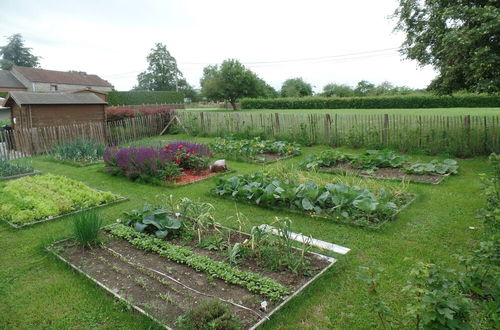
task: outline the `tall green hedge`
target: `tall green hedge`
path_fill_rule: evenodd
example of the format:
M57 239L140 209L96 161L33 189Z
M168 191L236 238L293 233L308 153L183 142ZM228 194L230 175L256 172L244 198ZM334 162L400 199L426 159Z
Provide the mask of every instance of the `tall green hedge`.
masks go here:
M460 95L456 96L401 96L359 97L345 98L323 97L286 98L266 99L241 99L241 109L376 109L419 108L442 108L465 107L500 107L500 95Z
M7 96L8 92L6 92L0 91L0 97L5 98Z
M184 103L184 97L183 93L172 91L113 91L108 93L108 104L112 106L115 105L130 105L153 104L171 104Z

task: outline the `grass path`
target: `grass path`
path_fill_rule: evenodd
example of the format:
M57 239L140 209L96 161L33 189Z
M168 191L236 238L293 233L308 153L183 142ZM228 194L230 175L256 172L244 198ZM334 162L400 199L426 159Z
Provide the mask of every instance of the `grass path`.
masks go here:
M275 216L287 216L292 219L294 230L321 239L349 247L353 250L344 257L339 257L339 263L265 325L265 329L370 329L375 319L365 306L368 297L365 289L356 277L357 268L374 260L386 269L382 282L381 291L394 311L403 314L408 297L401 293L401 288L406 284L408 271L416 261L441 261L456 267L456 260L452 255L469 246L479 237L479 230L470 230L469 226L480 226L479 220L475 218L476 210L483 205L477 174L488 170L485 157L459 161L460 175L446 179L440 186L412 184L409 191L419 194L417 200L400 214L399 218L379 232L337 224L294 214L280 213L239 203L237 209L248 216L247 230L254 225L273 222ZM140 329L157 328L149 319L127 310L99 288L46 253L44 247L54 241L71 236L71 219L64 218L17 231L2 223L0 229L0 328L39 329ZM34 158L34 167L44 172L64 175L84 182L93 187L114 192L128 197L129 201L101 209L106 223L114 222L123 211L138 207L162 194L172 194L176 197L200 198L215 205L218 222L237 228L237 223L227 218L235 214L235 202L214 198L207 191L214 186L215 178L183 187L169 188L133 183L124 178L112 177L102 172L102 165L80 168L44 161L40 158ZM239 173L251 173L264 166L230 161L228 165ZM167 136L160 139L189 139L201 142L211 140L206 138L190 138L186 136ZM325 149L325 146L304 149L304 154ZM290 166L300 161L301 157L283 161Z

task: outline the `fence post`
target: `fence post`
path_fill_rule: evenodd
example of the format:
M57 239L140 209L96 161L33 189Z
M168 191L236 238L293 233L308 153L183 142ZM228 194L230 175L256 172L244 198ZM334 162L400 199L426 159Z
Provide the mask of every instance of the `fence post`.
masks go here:
M471 120L470 115L465 115L464 118L464 126L466 137L466 141L468 149L471 150Z
M389 116L388 114L384 114L382 137L383 137L383 142L384 146L387 146L388 144L388 138L389 120Z

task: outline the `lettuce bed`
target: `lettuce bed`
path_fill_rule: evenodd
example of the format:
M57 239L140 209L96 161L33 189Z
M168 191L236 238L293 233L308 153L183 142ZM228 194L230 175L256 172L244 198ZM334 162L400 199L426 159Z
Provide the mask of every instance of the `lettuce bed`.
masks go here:
M123 199L122 197L108 192L104 192L93 189L80 182L65 177L48 174L44 175L29 177L25 177L0 184L0 218L17 227L40 221L47 220L73 212L103 205Z

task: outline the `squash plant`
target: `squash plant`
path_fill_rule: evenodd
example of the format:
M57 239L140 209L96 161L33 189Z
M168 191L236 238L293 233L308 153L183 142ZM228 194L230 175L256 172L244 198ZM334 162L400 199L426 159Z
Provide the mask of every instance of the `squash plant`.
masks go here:
M181 229L182 223L179 217L173 216L167 209L153 209L150 205L146 204L142 210L134 209L128 212L124 212L125 216L127 217L124 222L125 225L132 227L139 233L154 233L155 236L164 239L168 234L177 232Z

